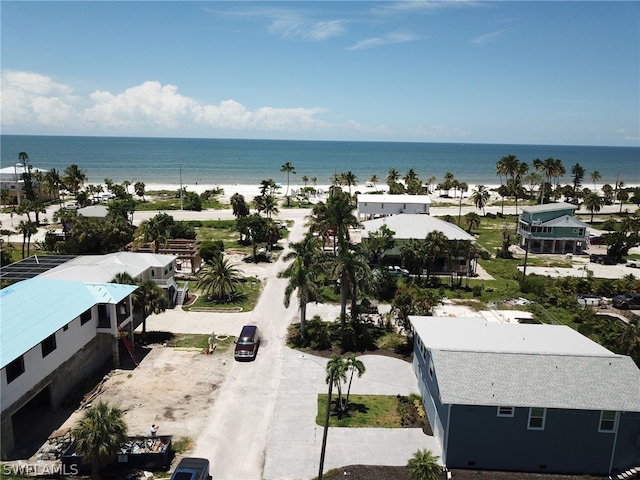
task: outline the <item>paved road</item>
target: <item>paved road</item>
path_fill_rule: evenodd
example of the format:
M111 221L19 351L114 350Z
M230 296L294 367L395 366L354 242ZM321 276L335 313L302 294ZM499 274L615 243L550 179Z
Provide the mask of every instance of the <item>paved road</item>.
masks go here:
M245 318L247 322L258 325L262 333L262 341L257 358L254 362L232 362L228 374L208 415L207 423L196 443L194 455L209 458L212 463L212 476L218 480L235 479L262 479L266 456L266 448L275 412L283 361L287 328L297 313L295 301L287 310L282 303L287 280L277 278L277 273L285 268L283 257L287 248L280 259L271 266L263 279L266 283L255 310ZM302 219L298 217L290 233L290 241L298 241L302 238L304 230Z

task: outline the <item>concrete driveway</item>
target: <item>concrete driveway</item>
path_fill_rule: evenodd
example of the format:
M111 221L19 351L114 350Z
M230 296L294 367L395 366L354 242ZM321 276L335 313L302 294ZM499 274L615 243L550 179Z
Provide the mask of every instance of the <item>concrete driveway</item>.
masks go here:
M288 348L284 352L281 376L272 427L267 446L263 478L268 480L309 479L317 476L324 428L316 423L318 393L327 393L325 366L328 359L307 355ZM328 432L324 471L353 464L383 465L405 465L417 449L427 448L440 457L440 449L434 437L425 435L421 429L341 428L330 428ZM405 395L418 392L417 381L410 364L402 360L383 356L365 355L358 358L365 364L366 372L361 378L354 378L351 390L351 394L368 394Z

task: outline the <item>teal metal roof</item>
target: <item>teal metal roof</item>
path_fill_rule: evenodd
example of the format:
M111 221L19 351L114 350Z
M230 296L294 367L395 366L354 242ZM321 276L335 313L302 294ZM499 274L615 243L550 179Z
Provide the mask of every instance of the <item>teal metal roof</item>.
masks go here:
M45 278L34 278L19 282L0 290L0 368L4 368L9 363L35 346L90 308L99 303L117 303L135 291L136 286L101 283L89 283L57 280Z

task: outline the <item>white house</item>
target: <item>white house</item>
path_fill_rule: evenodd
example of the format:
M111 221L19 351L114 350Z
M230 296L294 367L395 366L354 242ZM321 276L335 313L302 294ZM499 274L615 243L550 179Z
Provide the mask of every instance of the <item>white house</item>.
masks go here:
M358 194L357 199L357 206L359 218L371 219L376 217L400 214L404 213L411 214L429 214L431 202L429 195L410 195L402 194L398 195L392 194Z
M10 199L15 198L15 203L20 206L21 200L25 194L25 188L23 176L27 169L22 163L17 163L11 166L0 168L0 190L6 191ZM33 167L30 167L31 172L39 172L43 174L46 173L46 170ZM46 192L41 191L40 194L46 194Z
M89 282L110 282L116 274L125 272L135 279L143 281L148 280L153 280L166 291L169 307L175 306L178 294L178 287L175 280L176 256L163 254L129 252L117 252L108 254L79 256L47 271L38 275L40 277Z
M3 460L11 457L29 432L25 424L33 424L32 417L57 410L71 391L82 381L112 358L117 365L119 358L119 332L133 333L131 295L138 287L129 285L64 281L45 278L34 278L16 283L0 290L0 316L2 336L0 340L1 377L0 382L1 426L2 443L0 452Z

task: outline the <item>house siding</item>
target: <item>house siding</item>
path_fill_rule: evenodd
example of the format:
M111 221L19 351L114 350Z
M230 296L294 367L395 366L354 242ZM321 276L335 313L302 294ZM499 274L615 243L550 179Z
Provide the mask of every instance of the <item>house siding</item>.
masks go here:
M515 408L514 417L498 417L496 406L452 405L449 429L450 439L447 452L447 467L452 468L470 468L539 472L608 474L615 437L615 433L599 433L600 411L547 409L544 430L528 430L529 408Z
M612 468L612 472L627 470L631 466L636 466L640 465L640 412L621 412L619 420L616 444L616 451L613 459Z
M422 352L417 338L414 344L413 368L418 380L418 384L424 407L434 434L439 443L444 456L446 453L445 448L447 441L448 406L444 405L440 402L440 395L437 380L437 374L434 368L433 379L429 374L429 365L432 364L429 351L425 349L426 357Z
M93 330L94 336L88 343L81 347L69 358L57 368L49 371L47 375L41 375L40 379L18 398L14 400L12 404L1 413L1 431L2 445L1 456L2 460L11 458L15 449L15 444L12 417L35 396L45 388L50 386L50 409L54 411L63 406L69 395L81 382L100 368L111 359L112 349L112 339L110 335L95 334L95 325L92 329L89 323L79 326L79 319L73 321L78 323L77 329L87 327L86 330ZM72 332L70 327L64 334ZM3 373L3 382L7 379ZM2 388L3 392L10 389ZM38 350L39 346L31 350ZM25 361L25 375L27 366Z

